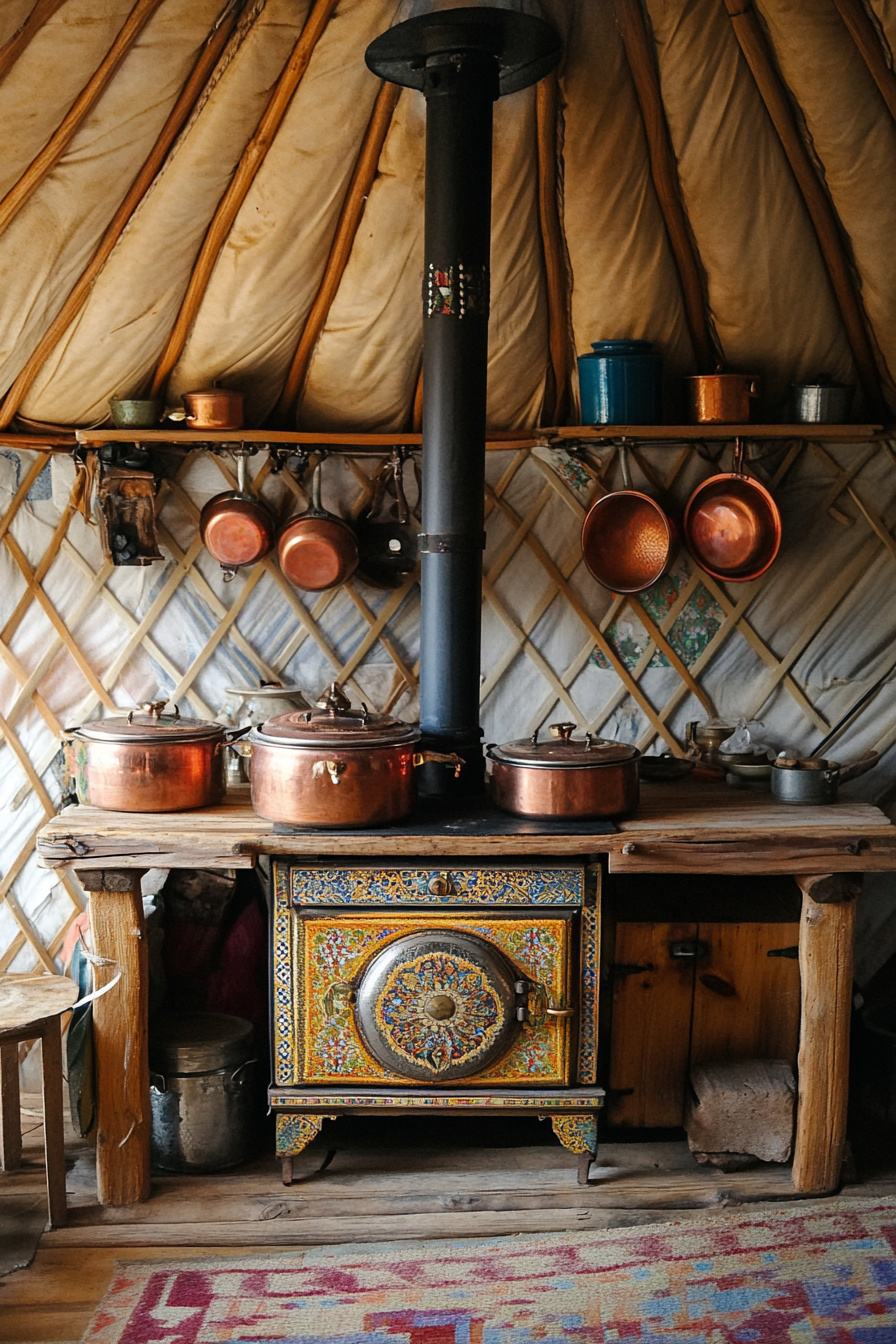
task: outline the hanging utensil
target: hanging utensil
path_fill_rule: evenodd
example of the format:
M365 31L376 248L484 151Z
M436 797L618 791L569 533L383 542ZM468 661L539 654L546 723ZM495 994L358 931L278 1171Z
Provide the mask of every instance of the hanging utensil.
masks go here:
M741 439L736 438L733 471L716 475L703 482L692 494L686 506L684 518L685 540L692 558L709 574L724 581L745 582L757 578L771 566L780 549L782 530L780 513L772 496L765 486L745 473L743 466L743 447Z
M369 509L355 527L359 553L358 575L373 587L398 589L415 567L418 556L417 529L409 525L410 513L403 485L404 456L400 449L394 448L390 459L377 473ZM390 507L391 518L379 519L390 477L395 491L395 503Z
M611 492L594 502L585 518L582 531L582 553L586 566L596 581L612 592L629 594L643 591L659 580L671 562L679 538L675 525L659 504L648 494L632 489L627 446L623 440L618 448L624 489Z
M321 503L321 461L312 475L312 504L310 509L289 519L281 531L278 542L278 560L283 574L295 587L309 591L322 591L344 584L358 568L359 557L356 537L348 523L325 510Z
M253 496L247 486L247 452L243 450L236 454L237 489L217 495L207 502L200 514L200 534L204 545L213 557L218 560L225 572L225 582L231 581L238 567L253 564L265 557L273 547L276 529L274 519L267 507Z

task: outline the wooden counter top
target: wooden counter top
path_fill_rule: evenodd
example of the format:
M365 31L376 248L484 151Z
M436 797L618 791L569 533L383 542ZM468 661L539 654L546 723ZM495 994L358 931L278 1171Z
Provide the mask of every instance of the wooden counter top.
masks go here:
M523 855L563 857L608 854L611 872L714 871L722 873L896 871L896 829L879 809L867 803L844 801L829 806L788 806L775 803L768 794L732 790L722 784L686 781L674 784L642 783L640 807L631 817L619 822L617 834L467 835L433 831L425 836L403 834L400 825L377 834L346 831L275 834L273 824L258 817L251 808L247 785L231 791L222 805L188 812L157 814L111 812L71 805L45 825L38 836L39 863L49 868L253 867L259 853L327 858L387 858L462 855L487 859Z

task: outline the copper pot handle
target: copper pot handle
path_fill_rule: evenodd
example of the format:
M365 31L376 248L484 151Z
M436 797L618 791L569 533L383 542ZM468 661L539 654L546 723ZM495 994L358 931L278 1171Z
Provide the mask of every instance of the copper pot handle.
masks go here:
M427 762L442 763L453 765L455 778L459 778L465 760L455 753L441 753L430 751L424 751L413 754L413 767L418 768Z
M752 398L758 397L759 393L758 379L754 378L750 380L748 388L748 395Z
M252 726L251 724L238 729L225 731L224 739L216 745L214 755L218 755L223 750L232 749L235 755L242 756L242 755L251 756L251 744L234 745L241 738L248 734ZM243 750L245 746L249 750Z

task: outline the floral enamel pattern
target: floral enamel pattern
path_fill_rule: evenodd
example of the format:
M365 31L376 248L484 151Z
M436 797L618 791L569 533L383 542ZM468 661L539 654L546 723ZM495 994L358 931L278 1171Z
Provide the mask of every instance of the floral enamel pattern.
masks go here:
M375 1016L379 1032L395 1054L412 1065L428 1067L435 1078L449 1067L467 1066L473 1068L499 1038L503 1025L504 1011L499 997L483 969L458 955L435 951L415 958L395 968L386 980L376 1005ZM436 1021L426 1012L427 1004L436 995L450 997L454 1012L448 1020Z
M288 869L277 864L278 871L288 873L292 899L296 906L394 904L456 905L461 904L526 906L533 905L582 905L584 873L582 866L562 867L505 867L450 870L310 867Z
M550 1001L563 1002L569 986L570 918L458 918L458 912L432 912L402 915L343 911L338 915L308 916L295 920L300 944L295 961L302 966L304 986L303 1042L296 1055L303 1060L301 1084L348 1083L423 1085L381 1065L367 1050L358 1031L351 1002L353 990L371 957L391 941L413 932L432 929L470 932L498 949L522 975L543 985ZM569 1025L566 1019L549 1019L538 1024L521 1023L504 1054L466 1080L468 1085L533 1083L562 1087L569 1082ZM452 1043L423 1040L421 1028L413 1026L408 1006L422 991L412 981L396 983L396 1001L387 1028L410 1056L419 1048L432 1050L434 1062L442 1059L447 1049L476 1051L476 1031L491 1032L487 998L470 997L468 1012ZM421 976L432 975L434 968L420 967ZM431 1082L439 1082L434 1068Z

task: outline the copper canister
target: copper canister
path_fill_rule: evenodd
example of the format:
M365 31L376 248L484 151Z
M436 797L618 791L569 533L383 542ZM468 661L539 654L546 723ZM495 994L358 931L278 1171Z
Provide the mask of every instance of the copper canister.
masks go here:
M214 722L180 717L178 711L165 715L165 701L148 704L124 716L97 720L71 731L66 740L70 768L81 804L122 812L174 812L220 803L225 793L224 747L235 735Z
M698 424L747 424L751 417L751 405L759 391L759 379L757 375L734 373L715 373L685 379L688 397L689 421Z
M504 810L520 815L536 818L584 819L617 815L631 811L639 801L638 749L628 744L597 739L588 734L581 740L571 736L576 726L570 722L550 725L550 740L540 744L537 731L531 738L486 748L492 764L491 791L495 803Z

